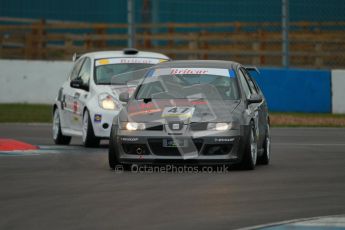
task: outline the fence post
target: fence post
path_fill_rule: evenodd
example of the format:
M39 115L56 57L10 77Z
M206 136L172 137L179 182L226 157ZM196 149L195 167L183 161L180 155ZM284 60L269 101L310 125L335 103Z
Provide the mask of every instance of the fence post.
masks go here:
M320 55L320 54L322 51L322 44L318 42L318 43L315 44L315 64L314 62L315 67L320 68L323 66L323 59Z
M207 58L208 60L208 52L207 52L209 48L209 45L207 40L206 40L208 33L207 31L201 31L200 38L204 36L205 36L205 40L201 40L201 47L204 51L201 56L201 58L206 60Z
M289 0L282 0L282 64L284 68L288 68L289 66Z
M0 58L3 58L3 37L4 36L0 35Z
M33 43L32 34L28 33L26 33L25 36L25 47L24 51L25 55L25 59L32 59L33 57Z
M168 28L168 33L170 38L173 38L174 37L174 33L175 31L173 25L170 25L169 23ZM169 40L168 45L168 46L170 49L174 47L174 40ZM176 54L170 54L172 53L168 54L169 57L173 59L177 58L176 57Z
M65 34L64 49L64 59L68 59L67 60L71 58L71 53L73 53L74 52L73 47L73 42L70 36L66 35Z
M136 29L135 28L135 20L134 13L135 8L134 3L135 0L127 0L127 16L128 32L127 30L128 36L128 48L133 48L136 46L135 41L136 41L135 38Z
M198 50L198 34L196 34L192 32L190 33L189 34L191 38L191 39L188 44L188 46L189 50L194 51ZM193 54L190 54L188 58L191 59L197 59L198 55L195 53L191 53Z
M252 50L253 50L255 54L252 57L252 65L256 65L255 66L259 65L261 57L260 54L260 47L261 49L260 45L261 41L260 42L261 38L260 34L261 32L259 31L257 32L255 37L256 37L254 42L252 44Z
M97 35L98 39L94 42L94 45L98 48L105 48L106 46L106 40L105 40L103 35L107 34L106 33L106 27L104 26L97 26L96 28L95 26L95 31L98 36Z

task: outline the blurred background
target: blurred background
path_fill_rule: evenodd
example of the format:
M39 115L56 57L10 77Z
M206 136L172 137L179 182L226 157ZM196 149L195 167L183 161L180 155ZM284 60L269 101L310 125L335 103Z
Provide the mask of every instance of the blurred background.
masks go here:
M0 15L0 57L14 59L69 60L74 52L83 53L95 50L121 49L128 46L165 53L174 59L218 59L235 60L244 64L264 66L314 68L312 69L345 68L345 4L343 0L230 0L218 0L214 1L200 0L108 0L98 1L84 0L83 2L63 0L57 1L33 0L1 0Z
M259 67L261 75L255 77L263 90L271 112L296 113L307 113L303 124L315 117L314 125L345 126L345 115L338 117L333 114L345 114L345 0L339 0L152 0L105 0L101 1L85 0L81 2L64 0L55 1L35 0L0 0L0 102L3 106L2 115L4 121L8 121L10 117L3 112L19 114L16 110L10 110L7 105L14 102L14 109L23 107L17 103L40 104L51 105L54 101L59 88L66 79L73 64L72 57L75 52L81 54L92 51L111 50L121 50L127 47L134 47L140 50L154 51L166 54L173 59L217 59L237 61L245 65L254 65ZM331 114L330 120L324 122L324 114ZM278 124L287 125L290 118ZM50 121L50 111L47 116L43 121Z

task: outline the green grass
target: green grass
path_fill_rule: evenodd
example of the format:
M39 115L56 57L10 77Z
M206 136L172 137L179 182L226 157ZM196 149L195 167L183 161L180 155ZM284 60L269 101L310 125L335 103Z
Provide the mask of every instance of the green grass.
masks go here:
M52 105L30 104L0 104L0 122L21 122L25 123L38 122L42 122L46 123L51 122L52 118Z
M270 113L271 121L272 126L279 127L345 127L345 114L316 113L283 113L274 112ZM52 116L52 105L32 104L0 104L0 122L11 122L34 123L38 123L40 122L47 123L51 122Z
M297 117L314 118L345 118L345 114L340 114L322 113L306 113L288 112L270 112L270 115L277 115L292 116Z

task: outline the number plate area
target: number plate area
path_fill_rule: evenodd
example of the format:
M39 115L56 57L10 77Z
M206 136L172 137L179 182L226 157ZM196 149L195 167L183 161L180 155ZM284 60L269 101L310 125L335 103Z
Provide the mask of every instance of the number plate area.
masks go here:
M185 139L163 139L163 147L188 147L188 141Z

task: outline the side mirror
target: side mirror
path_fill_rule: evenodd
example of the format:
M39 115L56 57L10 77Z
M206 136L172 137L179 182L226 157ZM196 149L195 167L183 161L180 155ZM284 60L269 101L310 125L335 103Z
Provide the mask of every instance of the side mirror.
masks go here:
M88 91L89 89L89 87L83 83L83 81L79 78L75 78L77 79L73 79L70 83L70 86L73 88L81 89L86 90Z
M129 100L129 93L127 92L122 92L121 94L120 92L119 99L120 101L125 102L127 103Z
M249 99L247 99L248 104L257 103L261 103L263 100L262 96L258 94L252 94Z

